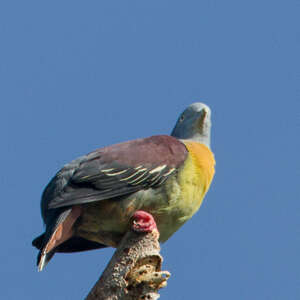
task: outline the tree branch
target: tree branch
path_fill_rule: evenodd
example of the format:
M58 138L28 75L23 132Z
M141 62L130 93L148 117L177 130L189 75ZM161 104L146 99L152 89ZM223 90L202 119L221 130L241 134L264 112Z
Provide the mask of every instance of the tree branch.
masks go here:
M112 258L101 276L88 295L85 300L136 300L141 299L150 300L154 300L159 298L158 290L167 284L167 280L170 276L169 271L161 271L162 258L159 253L160 249L158 240L159 236L157 229L155 229L151 232L147 233L139 233L132 230L128 231L120 243Z

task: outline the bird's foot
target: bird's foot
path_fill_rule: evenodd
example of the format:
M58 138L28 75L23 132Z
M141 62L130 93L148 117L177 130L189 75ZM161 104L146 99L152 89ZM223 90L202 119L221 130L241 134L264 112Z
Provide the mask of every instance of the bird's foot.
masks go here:
M155 229L157 229L157 226L155 221L152 215L144 211L140 210L139 210L134 213L133 218L132 216L133 222L132 229L137 232L143 232L148 233L146 232L151 232Z

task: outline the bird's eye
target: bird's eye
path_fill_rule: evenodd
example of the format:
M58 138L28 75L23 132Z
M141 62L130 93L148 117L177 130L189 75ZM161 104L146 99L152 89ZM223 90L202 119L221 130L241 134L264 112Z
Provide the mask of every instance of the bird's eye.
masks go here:
M183 115L181 115L179 121L182 122L184 120L185 116Z

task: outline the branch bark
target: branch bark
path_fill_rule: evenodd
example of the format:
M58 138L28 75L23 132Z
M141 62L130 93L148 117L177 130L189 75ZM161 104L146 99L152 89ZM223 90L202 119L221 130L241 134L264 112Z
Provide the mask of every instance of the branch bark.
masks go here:
M84 300L138 300L142 299L149 300L154 300L159 298L158 290L167 285L167 280L170 276L169 271L161 271L162 258L159 253L160 247L158 240L159 236L157 229L155 229L151 232L147 233L139 233L132 230L128 231L122 240L109 263L101 276L87 296Z

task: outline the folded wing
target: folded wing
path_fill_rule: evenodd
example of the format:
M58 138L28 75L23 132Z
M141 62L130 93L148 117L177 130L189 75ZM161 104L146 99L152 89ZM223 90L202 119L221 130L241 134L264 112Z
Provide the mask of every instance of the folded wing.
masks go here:
M186 159L187 154L187 150L184 144L175 138L168 136L153 136L148 138L131 141L99 149L68 164L54 177L44 191L42 199L42 208L44 216L49 209L88 203L105 199L109 199L130 194L143 189L155 188L161 185L171 176L173 176Z

